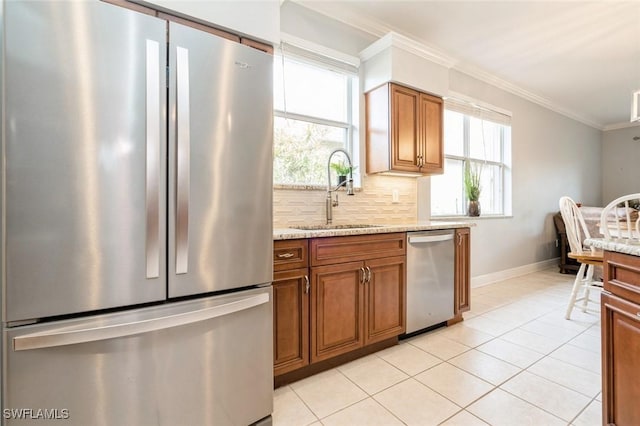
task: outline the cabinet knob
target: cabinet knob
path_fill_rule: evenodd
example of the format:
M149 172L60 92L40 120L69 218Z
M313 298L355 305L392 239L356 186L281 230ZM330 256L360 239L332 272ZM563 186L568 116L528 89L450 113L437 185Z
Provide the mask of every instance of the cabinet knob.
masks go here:
M371 271L370 267L367 266L366 269L366 276L365 281L368 283L370 283L371 279Z
M305 293L308 294L310 289L310 283L309 278L306 274L304 277L305 285Z
M359 269L359 282L360 284L364 284L366 279L366 274L365 269L366 268L362 267L360 268Z

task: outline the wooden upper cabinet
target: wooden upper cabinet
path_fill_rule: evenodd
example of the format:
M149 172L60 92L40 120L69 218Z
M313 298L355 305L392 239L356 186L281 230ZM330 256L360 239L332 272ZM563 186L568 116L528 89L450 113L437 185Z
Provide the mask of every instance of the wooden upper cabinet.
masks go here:
M419 144L420 136L418 132L418 125L420 120L419 113L420 93L414 90L395 85L391 85L391 137L392 169L413 172L420 172L419 163L419 158L421 151Z
M371 91L366 94L366 107L367 173L375 173L391 171L425 174L434 174L443 173L443 139L442 135L443 117L443 104L440 98L392 83L388 83Z
M434 174L440 174L444 172L443 125L443 106L442 99L429 95L420 93L420 132L418 136L420 143L421 151L419 155L420 166L423 173Z

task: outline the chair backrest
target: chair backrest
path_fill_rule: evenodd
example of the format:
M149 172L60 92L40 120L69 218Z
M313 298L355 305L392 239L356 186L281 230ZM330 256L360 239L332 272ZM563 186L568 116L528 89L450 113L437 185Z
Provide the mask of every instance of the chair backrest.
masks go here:
M576 203L569 197L564 196L560 198L559 203L560 210L565 226L568 241L572 252L575 253L579 253L583 251L583 240L591 237L582 215Z
M630 201L635 200L640 200L640 193L633 193L617 198L604 207L600 220L600 230L606 240L611 240L617 238L621 238L635 240L640 240L640 216L637 210L631 207Z

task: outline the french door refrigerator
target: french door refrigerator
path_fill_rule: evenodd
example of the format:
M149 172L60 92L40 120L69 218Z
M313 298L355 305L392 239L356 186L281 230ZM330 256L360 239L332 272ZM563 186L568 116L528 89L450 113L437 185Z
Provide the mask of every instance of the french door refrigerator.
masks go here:
M269 420L272 409L272 102L272 58L268 54L196 29L97 0L57 2L1 1L2 137L1 189L2 235L2 421L6 424L125 425L244 425Z

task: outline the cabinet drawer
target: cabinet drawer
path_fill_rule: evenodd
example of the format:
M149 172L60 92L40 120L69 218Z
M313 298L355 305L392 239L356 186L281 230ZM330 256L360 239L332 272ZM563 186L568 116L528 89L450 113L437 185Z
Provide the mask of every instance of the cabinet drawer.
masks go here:
M321 238L315 238L310 241L311 247L311 266L317 266L335 264L377 258L399 256L404 256L406 253L406 233L388 233L386 234L376 234L353 236L348 236Z
M308 239L301 239L299 240L282 240L274 241L274 271L280 271L293 269L304 268L308 266Z
M604 289L609 292L635 303L640 304L640 257L614 252L605 251L604 256Z

